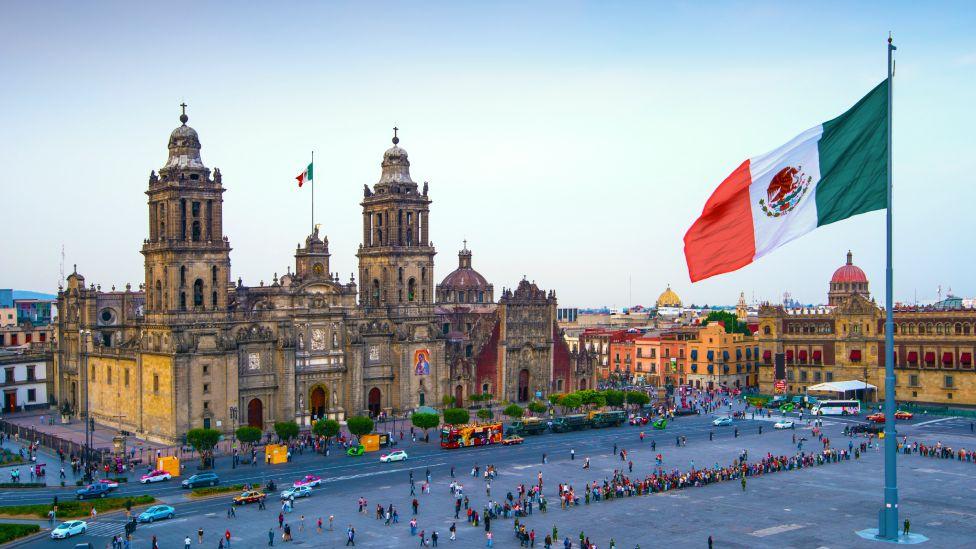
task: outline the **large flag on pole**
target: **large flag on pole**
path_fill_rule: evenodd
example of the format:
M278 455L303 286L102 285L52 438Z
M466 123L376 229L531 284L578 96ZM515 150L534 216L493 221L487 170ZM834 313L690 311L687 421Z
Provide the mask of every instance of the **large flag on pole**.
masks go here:
M300 174L296 178L298 182L298 186L302 187L304 183L312 183L313 177L313 163L309 163L306 169Z
M888 119L888 80L884 80L843 115L809 129L775 150L746 160L720 184L707 201L702 213L684 236L686 262L692 282L739 269L790 241L819 227L862 213L887 208Z

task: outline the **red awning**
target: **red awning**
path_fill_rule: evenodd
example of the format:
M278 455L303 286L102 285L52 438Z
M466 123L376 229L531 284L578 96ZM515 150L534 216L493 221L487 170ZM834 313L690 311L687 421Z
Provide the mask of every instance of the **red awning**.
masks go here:
M821 360L822 356L822 352L819 350L814 350L812 354L812 359L813 357L814 362L818 362Z
M786 354L786 361L789 362L793 362L794 354L793 350L787 350L785 354Z
M861 359L861 351L859 350L851 350L850 355L850 360L853 361L860 361Z
M926 352L924 356L925 362L928 364L934 364L935 360L935 353L933 352Z
M799 353L799 361L802 363L806 363L807 359L807 351L805 350L800 350Z
M763 353L763 358L764 360L769 361L771 358L771 351L767 350L766 349Z
M951 352L944 352L942 358L942 363L945 365L951 365L953 362L953 353Z
M910 351L908 354L908 362L914 364L918 362L918 353L914 351Z
M962 352L961 355L960 360L961 364L966 365L971 365L972 363L972 357L971 353L967 352Z

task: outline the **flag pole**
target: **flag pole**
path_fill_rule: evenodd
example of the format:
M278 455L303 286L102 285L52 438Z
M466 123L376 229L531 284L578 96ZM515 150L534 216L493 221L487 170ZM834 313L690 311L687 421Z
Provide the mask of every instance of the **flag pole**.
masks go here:
M884 491L884 506L880 512L878 537L885 540L897 540L899 536L897 474L896 462L897 458L897 436L895 429L896 398L894 364L893 280L892 253L892 186L892 110L893 88L893 53L896 49L889 32L887 52L888 96L887 107L887 198L886 221L886 302L885 339L885 392L884 411L885 417L884 432L885 436L884 461L885 482Z
M312 233L314 233L315 226L314 217L314 186L315 188L314 179L314 149L311 152L311 161L310 166L312 169L312 180L310 185L311 189L311 211L312 229Z

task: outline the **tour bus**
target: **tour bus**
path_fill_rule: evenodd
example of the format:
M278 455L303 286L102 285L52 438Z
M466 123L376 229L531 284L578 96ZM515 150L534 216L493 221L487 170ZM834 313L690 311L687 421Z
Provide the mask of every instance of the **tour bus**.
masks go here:
M474 446L479 446L502 443L502 422L492 422L479 424L457 425L444 425L441 434L441 447L450 449Z
M856 415L860 413L860 402L857 400L820 400L813 406L812 411L813 415Z

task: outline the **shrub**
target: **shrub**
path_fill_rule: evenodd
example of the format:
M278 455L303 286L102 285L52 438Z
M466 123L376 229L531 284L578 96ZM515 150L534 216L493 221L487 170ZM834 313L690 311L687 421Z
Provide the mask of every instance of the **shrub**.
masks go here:
M35 524L22 524L4 523L0 525L0 544L7 543L16 539L36 533L40 531L40 526Z
M510 404L503 410L503 414L507 416L512 419L517 419L521 418L524 414L523 408L516 404Z
M559 400L558 404L563 407L565 411L575 410L581 407L583 403L582 398L578 394L573 393L562 396Z
M493 413L491 410L487 409L479 409L477 413L477 415L480 419L485 420L491 419L493 417Z
M287 442L291 439L297 437L299 433L299 428L298 424L292 421L288 421L284 422L276 422L274 425L274 430L280 439Z
M612 389L608 389L602 392L607 405L615 407L620 407L624 405L625 395L623 391L616 390Z
M533 401L528 404L528 408L532 413L539 414L546 412L547 408L545 404L540 401Z
M190 491L190 498L200 498L223 493L244 491L244 484L234 484L232 485L221 485L209 487L197 488Z
M459 425L468 423L470 419L470 414L467 410L458 408L448 408L443 411L444 422L448 424Z
M437 414L416 412L411 415L411 421L413 425L425 431L425 435L428 429L436 427L440 424L440 419Z
M637 406L642 406L648 404L650 401L650 397L646 393L639 391L630 391L626 393L626 403Z
M128 497L117 497L88 500L63 500L59 502L57 514L58 518L65 519L81 518L89 516L93 506L99 513L126 508L126 503L130 501L132 505L147 505L156 502L154 496L142 495L134 498ZM0 506L0 516L33 515L46 520L52 504L34 504L25 505Z
M315 422L312 429L313 433L318 436L325 437L326 439L330 439L338 434L340 430L340 424L336 421L332 419L323 419Z
M258 443L262 436L262 432L259 428L251 426L241 426L236 431L236 438L243 443L250 444Z
M347 419L347 426L351 434L360 437L373 431L374 423L369 417L363 416L354 416Z
M189 430L186 434L187 441L201 456L205 465L209 466L211 462L213 449L219 441L221 437L221 432L214 429L200 428L195 428Z
M442 398L442 402L443 406L448 407L452 406L456 402L456 398L454 396L448 395L444 395Z

